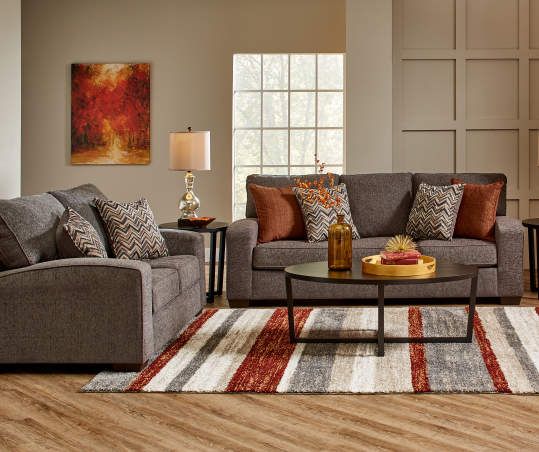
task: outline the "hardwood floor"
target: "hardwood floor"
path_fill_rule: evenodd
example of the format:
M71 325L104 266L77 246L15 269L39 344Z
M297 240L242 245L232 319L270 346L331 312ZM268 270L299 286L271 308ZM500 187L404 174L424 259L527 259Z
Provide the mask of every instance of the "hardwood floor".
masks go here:
M0 370L0 450L78 449L91 450L131 449L136 450L267 450L271 449L298 450L488 450L539 450L539 396L479 395L265 395L243 394L220 395L196 394L83 394L77 392L96 372L87 370L56 370L33 369ZM539 306L536 294L526 292L521 305ZM220 298L216 305L227 306L226 299Z

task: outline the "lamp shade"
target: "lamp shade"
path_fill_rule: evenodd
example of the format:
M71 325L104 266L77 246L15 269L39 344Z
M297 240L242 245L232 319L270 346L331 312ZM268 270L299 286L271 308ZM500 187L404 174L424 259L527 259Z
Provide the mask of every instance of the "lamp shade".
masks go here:
M191 131L189 132L173 132L169 134L169 169L186 171L193 170L210 170L210 131Z

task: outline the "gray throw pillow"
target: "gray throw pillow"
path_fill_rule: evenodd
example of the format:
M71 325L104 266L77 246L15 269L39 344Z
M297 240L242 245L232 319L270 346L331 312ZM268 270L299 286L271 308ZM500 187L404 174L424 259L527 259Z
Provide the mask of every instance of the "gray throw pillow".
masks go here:
M433 186L425 183L421 183L417 191L406 228L406 234L416 239L428 239L451 240L453 235L459 208L461 202L464 189L464 184L458 184L443 186Z
M319 242L328 240L328 229L330 225L337 222L337 214L341 212L344 216L344 221L352 227L352 235L354 239L359 239L359 234L356 227L353 222L350 209L346 187L344 184L340 184L335 187L326 189L332 199L340 198L340 206L325 207L314 194L318 191L316 188L304 188L292 187L302 211L308 242Z
M68 206L62 217L56 231L56 240L59 257L65 258L92 257L104 258L108 257L107 252L96 230L90 223L74 210Z
M122 203L100 199L94 199L95 204L106 227L112 249L116 258L140 260L168 256L168 249L155 221L153 213L146 199L142 199L129 203Z

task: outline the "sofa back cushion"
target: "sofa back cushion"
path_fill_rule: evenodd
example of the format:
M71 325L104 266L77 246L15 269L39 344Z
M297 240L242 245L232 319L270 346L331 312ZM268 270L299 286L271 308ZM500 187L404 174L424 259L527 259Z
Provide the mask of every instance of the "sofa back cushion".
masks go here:
M94 199L108 199L94 184L85 184L71 189L54 191L48 192L53 196L66 208L70 207L78 213L92 225L98 234L101 241L104 245L107 252L108 256L112 257L113 255L104 224L95 206Z
M327 174L296 175L298 176L290 175L291 176L280 175L266 175L255 174L247 176L246 183L247 200L246 207L246 218L257 218L256 210L253 198L248 188L249 184L254 184L259 186L284 188L294 186L296 179L300 179L303 181L312 181L317 180L322 177L327 186L330 180ZM334 182L336 186L339 181L339 175L334 174Z
M56 228L64 211L62 204L51 195L45 194L28 196L7 200L0 200L0 266L7 269L13 269L32 265L42 261L57 259L56 242Z
M446 185L451 185L451 181L453 178L458 179L464 183L477 184L489 184L500 181L504 182L498 204L496 214L499 216L506 216L506 205L507 179L505 175L500 173L417 173L413 175L413 191L414 197L420 184L424 182L430 185L435 185L439 186Z
M412 173L382 173L374 174L341 175L340 182L345 184L347 188L352 217L361 237L367 237L390 236L400 234L404 232L413 201L412 190Z

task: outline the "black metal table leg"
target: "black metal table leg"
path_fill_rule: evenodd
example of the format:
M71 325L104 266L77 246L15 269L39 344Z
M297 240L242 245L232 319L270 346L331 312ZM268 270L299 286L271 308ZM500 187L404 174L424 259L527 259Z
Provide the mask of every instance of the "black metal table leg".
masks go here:
M384 356L385 353L384 348L384 285L379 283L378 288L378 329L377 336L378 352L378 356Z
M218 268L217 289L216 294L221 296L223 291L223 282L224 268L226 236L226 228L221 231L219 242L219 247Z
M286 289L287 299L288 321L289 335L291 344L296 342L295 333L295 326L293 306L293 301L292 288L291 279L287 274L286 279Z
M214 303L215 291L215 281L216 247L216 237L217 233L213 230L210 234L210 252L209 273L209 277L207 297L207 303Z
M473 278L472 277L471 282L469 302L469 307L467 327L467 331L466 338L467 342L472 342L473 336L474 314L475 316L476 299L478 278L477 276Z
M531 227L528 227L528 239L529 257L530 279L530 289L532 292L537 290L536 276L535 265L535 229ZM538 248L539 247L539 243L537 243Z

